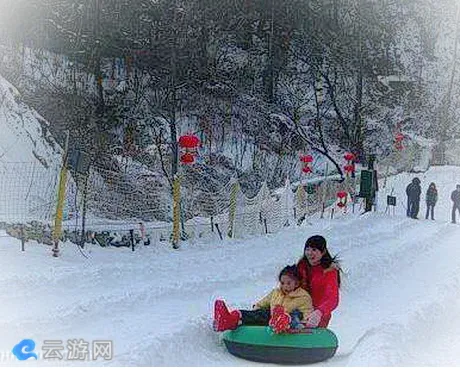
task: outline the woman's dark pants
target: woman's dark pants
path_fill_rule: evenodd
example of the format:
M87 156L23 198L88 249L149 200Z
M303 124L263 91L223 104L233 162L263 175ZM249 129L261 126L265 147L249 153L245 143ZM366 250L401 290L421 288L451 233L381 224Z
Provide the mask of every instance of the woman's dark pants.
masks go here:
M270 316L270 309L258 309L256 310L240 310L242 316L241 321L243 325L257 325L266 326L269 324ZM303 316L301 312L297 310L295 310L290 313L291 319L291 328L297 328L300 324L301 319L302 321Z

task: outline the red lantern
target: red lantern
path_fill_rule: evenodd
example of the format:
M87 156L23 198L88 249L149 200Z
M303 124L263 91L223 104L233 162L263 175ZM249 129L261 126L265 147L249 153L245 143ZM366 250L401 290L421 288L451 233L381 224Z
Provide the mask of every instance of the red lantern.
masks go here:
M200 144L199 138L192 134L187 134L179 138L179 145L182 150L182 154L180 157L180 161L184 164L191 164L195 162L195 157L198 153L198 148Z
M185 135L180 137L179 140L179 145L181 148L193 150L193 149L197 149L200 143L200 142L199 138L191 134L187 135Z
M347 162L348 163L344 166L344 170L347 176L355 171L355 167L353 162L355 159L355 155L352 153L348 152L344 154L344 157Z
M309 174L313 172L312 167L311 169L311 164L313 161L313 157L310 155L301 155L300 157L300 161L303 163L302 172L306 173L304 174Z
M337 195L338 201L337 205L339 208L343 208L345 207L347 203L348 193L344 191L339 191L338 193L337 191Z
M194 155L186 152L182 155L181 155L180 159L183 164L190 164L194 163L195 159Z
M344 169L347 175L355 171L355 169L354 164L348 164L344 166Z
M303 155L300 157L300 161L304 163L312 163L313 161L313 157L310 155Z
M394 147L398 150L402 150L404 148L402 144L402 142L404 139L404 135L402 133L398 132L395 136L395 138Z

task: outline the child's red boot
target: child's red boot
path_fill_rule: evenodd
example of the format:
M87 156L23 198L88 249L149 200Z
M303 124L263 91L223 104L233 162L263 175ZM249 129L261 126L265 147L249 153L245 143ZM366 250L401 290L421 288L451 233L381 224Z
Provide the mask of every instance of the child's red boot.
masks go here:
M283 307L279 305L272 309L269 325L275 333L281 333L286 332L289 330L290 326L291 318L289 314L285 311L284 307Z
M237 328L239 324L241 317L241 311L237 310L230 312L225 304L224 300L216 300L214 308L214 317L213 326L215 331L219 332L227 330L232 330Z

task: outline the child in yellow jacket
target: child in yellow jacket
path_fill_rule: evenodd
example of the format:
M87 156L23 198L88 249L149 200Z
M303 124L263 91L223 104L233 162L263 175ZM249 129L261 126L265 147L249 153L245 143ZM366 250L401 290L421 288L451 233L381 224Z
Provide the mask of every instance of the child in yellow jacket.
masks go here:
M279 273L279 287L275 288L266 296L255 304L253 310L235 310L230 313L223 300L216 300L214 311L214 327L216 331L222 331L237 328L240 324L249 325L269 325L277 333L286 331L290 328L296 329L301 327L306 318L313 310L313 305L310 295L304 289L300 287L300 278L297 272L297 268L294 264L293 266L287 266Z

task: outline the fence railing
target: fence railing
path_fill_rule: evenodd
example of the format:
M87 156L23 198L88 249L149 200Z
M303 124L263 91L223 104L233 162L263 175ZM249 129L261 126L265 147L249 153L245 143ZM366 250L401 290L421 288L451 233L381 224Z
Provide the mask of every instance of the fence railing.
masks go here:
M337 191L347 191L348 205L355 199L357 178L348 178L341 183L332 177L305 179L302 184L291 185L287 180L284 187L274 191L269 189L266 183L261 183L257 194L249 198L242 190L237 180L230 181L214 192L207 192L191 198L185 195L180 199L182 207L180 222L181 239L193 242L204 238L215 239L236 238L277 232L287 226L297 225L315 214L330 216L323 213L335 207ZM100 168L92 168L86 180L70 175L67 180L64 210L63 238L80 244L81 240L98 242L102 245L128 245L132 242L130 230L134 232L135 243L153 245L163 242L170 242L173 226L172 221L145 221L145 217L154 218L157 212L168 212L172 218L172 198L168 190L157 191L141 168L132 168L123 175L118 172ZM59 167L45 168L39 163L3 163L0 167L0 224L11 236L51 244L58 188ZM86 212L84 226L86 234L82 237L83 221L83 208Z

